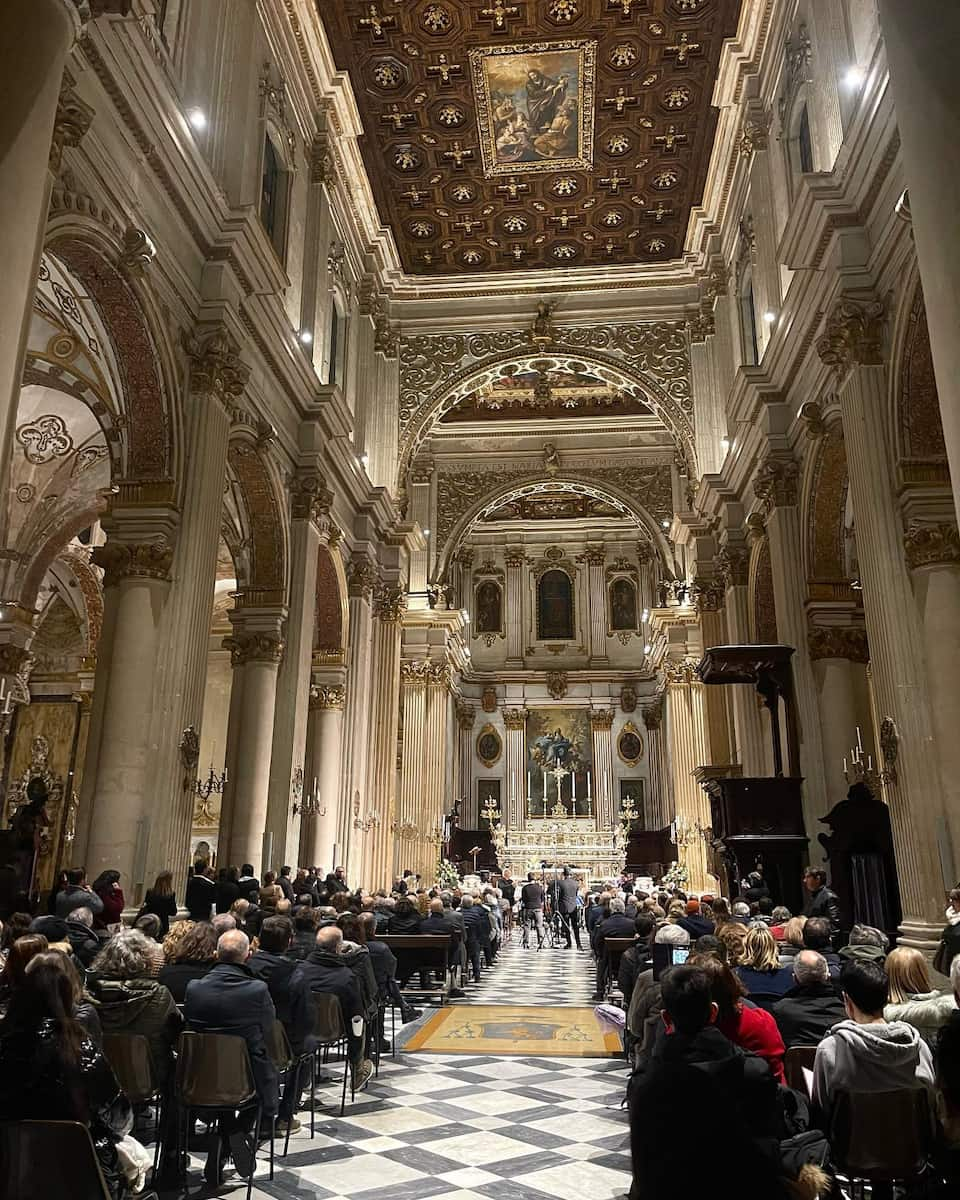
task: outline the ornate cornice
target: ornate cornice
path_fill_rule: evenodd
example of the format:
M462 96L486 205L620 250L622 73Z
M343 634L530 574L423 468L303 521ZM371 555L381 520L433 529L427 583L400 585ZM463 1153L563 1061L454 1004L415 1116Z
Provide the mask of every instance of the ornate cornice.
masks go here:
M407 687L414 688L432 686L446 686L450 680L450 668L446 662L439 662L425 659L401 661L401 682Z
M296 471L290 480L291 516L293 520L311 520L318 521L329 515L333 501L333 494L326 486L321 476L312 470Z
M342 685L315 685L310 686L309 706L310 710L341 710L345 707L346 695L346 688Z
M838 302L827 319L823 333L816 343L818 353L822 361L842 375L855 366L883 365L883 338L885 318L883 304L876 299L862 300L844 298Z
M346 569L348 595L370 598L379 584L379 575L376 564L367 557L355 557L348 562Z
M605 564L607 555L606 547L602 545L587 545L584 552L577 557L577 561L585 562L589 566L602 566Z
M112 540L94 549L91 557L93 563L104 570L104 586L109 587L129 578L148 578L169 581L173 555L173 547L167 539L162 538L156 541L135 543Z
M589 718L592 729L600 731L611 729L615 716L615 711L611 708L590 711Z
M381 586L376 590L374 602L374 615L383 623L395 624L399 621L406 607L406 596L403 588L395 586Z
M528 711L524 708L503 709L503 719L506 730L522 730L525 728L527 719L529 715Z
M907 564L911 570L919 568L940 565L955 565L960 563L960 536L956 522L944 522L932 524L913 522L908 528L904 536L904 546Z
M239 667L251 662L278 663L282 660L285 644L281 636L276 633L237 631L222 641L223 648L231 652L231 663L233 667Z
M242 394L250 376L250 367L239 358L240 346L224 325L210 329L201 328L194 332L182 334L182 345L191 362L190 388L193 393L213 394L226 403Z
M844 659L854 662L865 663L869 662L869 651L866 632L863 628L844 626L811 626L808 632L808 645L810 657L814 661L831 658Z
M750 554L749 548L745 545L732 545L728 544L719 553L716 558L716 564L726 587L746 586L748 582Z
M781 507L797 506L798 500L799 468L797 462L792 457L769 455L759 468L755 476L753 486L755 495L763 502L768 512Z
M663 717L663 698L661 693L653 703L642 707L642 716L644 724L647 730L659 730L661 726Z

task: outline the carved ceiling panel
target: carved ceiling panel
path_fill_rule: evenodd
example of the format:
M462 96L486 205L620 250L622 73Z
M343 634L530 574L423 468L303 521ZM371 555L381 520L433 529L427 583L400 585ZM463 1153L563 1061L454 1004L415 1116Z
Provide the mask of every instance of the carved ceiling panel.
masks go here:
M681 253L691 207L700 201L717 119L710 102L723 39L736 33L739 0L362 0L319 4L339 68L349 72L364 124L363 154L384 221L392 227L405 269L419 275L661 262Z
M623 515L622 509L605 500L560 489L555 491L546 491L530 496L524 496L509 500L484 516L481 522L564 520L595 518L617 518Z

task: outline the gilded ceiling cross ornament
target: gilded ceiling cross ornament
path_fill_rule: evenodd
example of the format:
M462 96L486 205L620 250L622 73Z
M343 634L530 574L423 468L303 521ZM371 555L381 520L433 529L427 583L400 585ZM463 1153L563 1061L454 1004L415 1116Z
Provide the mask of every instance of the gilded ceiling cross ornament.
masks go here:
M395 103L380 118L381 123L392 123L393 127L396 132L401 132L406 124L412 123L416 123L416 117L413 113L401 111L399 105Z
M359 24L360 29L370 32L373 40L383 40L387 29L396 27L396 17L381 15L376 4L370 4L368 10L368 16L360 19Z
M462 74L462 66L458 64L450 63L445 53L441 53L438 57L438 64L427 67L427 74L439 76L441 84L448 85L452 82L452 75Z
M519 17L521 9L515 4L506 4L501 0L493 0L492 5L481 10L480 15L486 18L492 18L494 29L505 31L508 27L508 17Z
M612 256L615 252L619 252L621 248L619 244L608 238L608 239L603 248L605 251L608 257Z
M526 248L516 242L510 248L509 255L515 262L519 263L523 261L523 257L527 253Z
M454 223L454 228L462 228L468 237L472 233L473 229L482 227L484 223L482 220L472 218L465 216L459 221Z
M632 14L632 10L635 5L640 8L645 6L647 0L607 0L607 6L608 10L619 9L621 16L625 19L629 19Z
M674 210L670 208L666 208L660 200L656 209L647 209L644 215L649 218L653 218L657 224L661 224L666 216L673 216Z
M579 216L575 214L571 216L566 209L562 209L560 215L556 216L552 216L547 219L552 223L557 223L562 230L567 230L571 224L579 220Z
M452 149L444 152L442 157L455 163L457 168L463 168L465 160L469 160L474 158L474 150L462 147L460 141L454 141Z
M638 97L633 95L628 95L624 86L620 86L614 96L606 98L602 101L602 107L615 107L616 115L623 115L627 106L638 102Z
M516 177L510 177L506 184L500 185L495 189L500 193L503 193L508 200L515 201L519 199L521 193L529 192L529 185L517 182Z
M408 199L411 205L416 207L421 205L424 199L429 196L430 192L417 188L415 186L401 193L401 196Z
M654 145L659 146L666 152L673 152L677 146L682 143L686 143L688 139L685 133L677 130L675 126L671 124L664 135L657 136L653 139Z
M682 32L679 36L676 44L664 47L664 55L676 56L676 66L686 66L691 55L699 54L703 48L699 42L690 42L688 33Z
M600 180L601 186L608 187L617 196L621 187L627 186L630 180L620 175L619 168L614 167L610 176Z

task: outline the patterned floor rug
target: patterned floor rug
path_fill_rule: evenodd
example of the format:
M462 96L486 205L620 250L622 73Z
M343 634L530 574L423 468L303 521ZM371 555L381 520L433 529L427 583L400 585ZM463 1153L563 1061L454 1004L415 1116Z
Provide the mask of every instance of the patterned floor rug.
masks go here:
M402 1045L405 1053L426 1052L452 1054L489 1054L507 1056L540 1056L586 1058L608 1058L622 1050L619 1035L604 1032L591 1007L542 1007L494 1005L473 1005L468 1007L445 1007L435 1013Z

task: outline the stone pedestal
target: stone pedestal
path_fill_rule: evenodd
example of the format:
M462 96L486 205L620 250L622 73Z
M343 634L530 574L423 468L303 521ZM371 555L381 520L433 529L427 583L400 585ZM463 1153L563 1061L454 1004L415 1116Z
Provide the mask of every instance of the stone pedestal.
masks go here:
M223 794L220 839L228 864L251 863L257 873L262 870L264 861L272 861L273 851L265 835L278 673L284 649L281 634L283 619L282 613L240 609L229 613L234 634L223 643L230 650L233 669L227 748L228 781Z
M346 691L340 674L328 673L324 678L316 677L310 687L307 757L304 785L304 796L314 796L318 811L303 818L301 824L300 863L319 866L328 873L344 863L335 860L334 853L338 830L338 810L340 794L342 730ZM340 847L336 845L336 857L341 858Z

